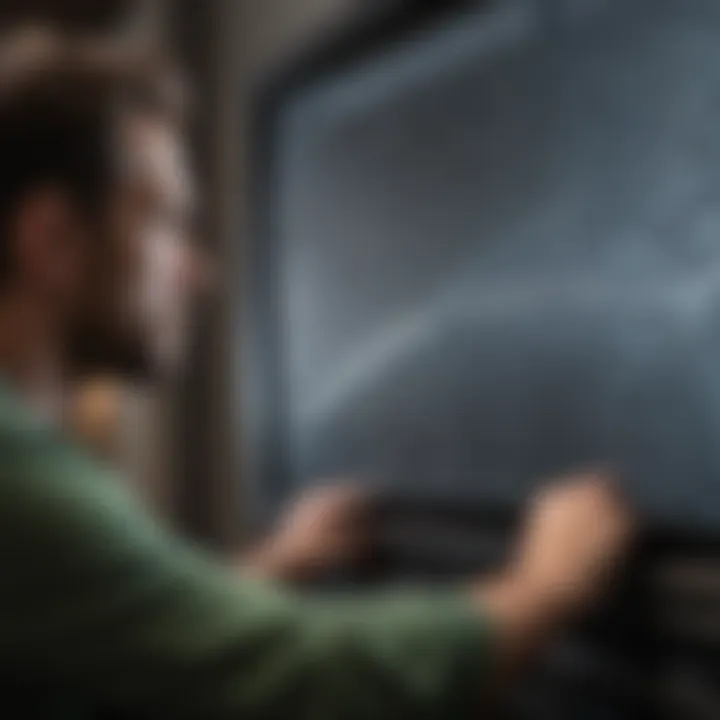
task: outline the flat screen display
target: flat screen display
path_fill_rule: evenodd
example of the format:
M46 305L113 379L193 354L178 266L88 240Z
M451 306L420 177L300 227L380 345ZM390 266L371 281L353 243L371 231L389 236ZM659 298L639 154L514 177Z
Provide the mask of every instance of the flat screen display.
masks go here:
M647 512L677 525L720 525L720 4L714 0L572 0L551 2L507 0L471 8L309 80L278 106L267 212L273 232L256 242L272 243L286 481L289 490L328 476L354 476L400 491L474 502L520 500L538 480L578 468L602 465L617 468L627 488Z

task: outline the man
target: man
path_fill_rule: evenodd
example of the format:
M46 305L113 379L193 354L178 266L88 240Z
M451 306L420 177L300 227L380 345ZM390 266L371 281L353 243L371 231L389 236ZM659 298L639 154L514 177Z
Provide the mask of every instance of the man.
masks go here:
M186 237L193 198L182 154L181 126L172 86L158 67L80 42L48 37L0 56L0 554L0 671L5 684L0 703L20 702L22 717L56 717L59 698L77 698L84 707L103 706L133 716L212 718L456 718L481 716L482 698L499 690L560 628L599 601L629 542L633 522L605 480L584 477L551 489L536 501L512 563L496 577L476 580L448 591L367 599L321 600L298 596L273 580L305 574L354 552L355 497L342 490L313 500L287 522L277 537L248 557L248 571L228 570L158 527L138 508L111 472L70 441L56 425L72 376L87 368L147 374L172 367L182 350L184 309L197 279Z

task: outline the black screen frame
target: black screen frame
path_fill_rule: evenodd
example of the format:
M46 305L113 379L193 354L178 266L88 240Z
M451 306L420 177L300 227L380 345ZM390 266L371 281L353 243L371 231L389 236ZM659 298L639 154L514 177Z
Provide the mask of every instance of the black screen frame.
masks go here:
M243 274L241 306L243 310L239 344L240 405L242 409L243 458L245 501L250 523L265 524L274 517L293 492L288 461L288 437L282 320L277 301L279 288L276 259L280 241L273 229L278 139L282 114L296 96L332 75L368 58L469 8L492 7L493 0L412 0L388 11L363 14L353 23L301 53L269 77L258 89L252 121L251 141L250 240ZM515 525L518 508L508 506L478 509L437 497L409 499L401 497L386 499L391 511L427 514L463 525L474 525L477 521ZM643 528L651 546L660 548L661 554L678 552L720 559L720 527L714 530L690 531L673 527ZM244 398L243 388L250 388L260 399L250 410Z

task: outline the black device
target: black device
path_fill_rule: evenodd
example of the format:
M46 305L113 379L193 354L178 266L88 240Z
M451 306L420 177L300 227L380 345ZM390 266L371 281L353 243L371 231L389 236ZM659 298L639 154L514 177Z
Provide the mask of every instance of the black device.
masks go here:
M289 496L321 477L355 477L372 485L379 498L383 552L372 578L376 582L445 580L501 563L526 496L541 478L596 464L610 464L649 523L648 538L613 606L561 643L513 710L520 718L720 718L720 124L720 4L712 0L491 0L486 2L422 3L354 28L305 57L268 88L258 119L256 220L249 267L249 315L242 339L247 438L257 511L272 515Z

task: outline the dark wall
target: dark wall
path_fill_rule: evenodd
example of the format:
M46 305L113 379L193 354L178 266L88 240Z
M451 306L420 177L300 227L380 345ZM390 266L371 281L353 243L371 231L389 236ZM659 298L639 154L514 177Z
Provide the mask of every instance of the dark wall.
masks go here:
M198 318L188 365L174 392L174 425L170 473L174 479L177 518L184 530L205 541L215 542L219 535L216 509L221 491L218 479L219 452L216 440L226 429L217 416L217 366L220 340L217 319L217 301L212 308L202 308L202 317ZM221 184L215 147L220 110L218 97L225 91L218 65L220 48L224 36L218 29L221 1L198 2L191 0L179 0L169 5L166 30L168 42L187 75L193 95L194 110L190 127L190 141L192 160L202 194L201 215L199 219L198 240L215 258L220 257L221 228L218 208Z
M129 17L135 11L140 3L136 0L4 0L0 5L0 27L6 26L31 20L49 21L55 25L75 29L110 30Z

